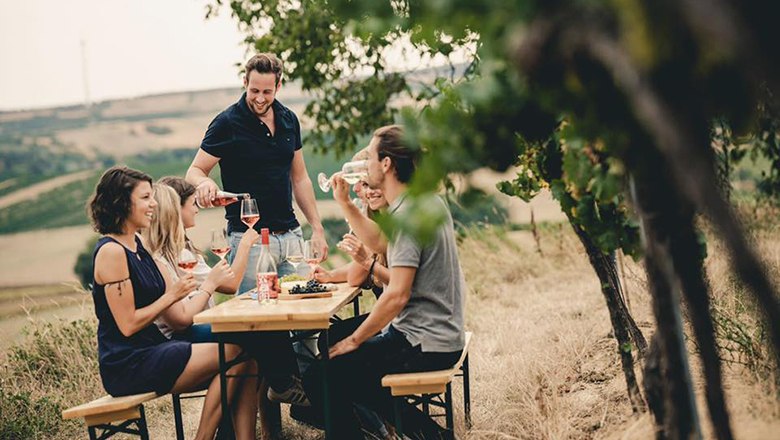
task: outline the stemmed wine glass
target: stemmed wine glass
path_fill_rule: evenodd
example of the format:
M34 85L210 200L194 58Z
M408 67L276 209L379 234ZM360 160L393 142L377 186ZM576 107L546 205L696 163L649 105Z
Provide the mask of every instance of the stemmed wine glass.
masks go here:
M257 205L256 200L251 198L245 198L241 200L241 206L240 213L242 222L247 225L248 228L252 228L259 220L259 213Z
M366 178L368 169L368 161L364 160L346 162L342 167L341 171L342 175L346 182L352 185ZM324 173L318 173L318 182L320 189L324 192L330 191L332 184L331 180L332 176L330 178Z
M304 241L303 253L303 257L311 269L311 273L310 275L313 279L315 267L320 263L321 259L321 252L311 240Z
M226 256L229 252L231 248L224 229L215 229L211 231L212 238L211 241L211 251L221 259L219 260L224 260Z
M184 247L180 252L177 264L179 268L183 271L187 273L191 273L197 264L197 255L190 241L186 241Z
M286 261L292 265L297 273L297 269L300 263L302 263L304 259L303 247L303 240L297 238L287 241L286 254Z

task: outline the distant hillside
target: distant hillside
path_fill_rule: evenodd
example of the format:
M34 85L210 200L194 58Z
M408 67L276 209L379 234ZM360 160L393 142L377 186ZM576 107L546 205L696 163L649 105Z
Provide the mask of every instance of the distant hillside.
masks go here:
M236 101L242 92L240 87L153 95L129 99L108 100L89 106L67 106L47 109L0 112L0 227L0 234L76 225L86 223L83 206L101 171L115 163L124 163L148 171L156 177L165 174L183 174L190 162L210 121L222 110ZM308 126L302 112L311 97L304 93L297 83L285 83L278 98L301 116L304 129ZM307 167L313 181L319 172L331 173L338 169L340 161L333 154L318 155L306 154ZM407 72L412 87L418 87L439 75L454 74L448 67L432 69L420 69ZM331 195L315 191L317 197L329 199ZM455 76L462 73L461 65L454 72Z
M238 99L242 89L232 88L162 94L129 99L113 100L97 103L88 109L83 106L70 106L36 110L9 112L0 112L0 197L30 185L70 173L91 169L102 169L116 162L126 162L141 154L163 150L196 149L208 124L215 115ZM301 113L308 100L294 83L284 87L283 102Z

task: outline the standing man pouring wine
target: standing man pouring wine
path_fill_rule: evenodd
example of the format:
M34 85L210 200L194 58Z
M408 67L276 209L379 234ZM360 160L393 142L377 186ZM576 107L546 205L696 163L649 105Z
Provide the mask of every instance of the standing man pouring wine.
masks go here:
M246 90L239 100L218 115L210 124L199 149L186 174L186 180L197 187L197 200L202 207L213 206L219 188L209 175L214 166L219 163L224 190L236 193L249 193L252 198L257 200L259 220L252 226L257 230L268 227L272 236L270 248L278 262L283 262L287 241L302 238L302 233L292 207L293 196L313 230L312 240L319 249L323 259L327 257L328 248L317 208L311 181L306 170L302 148L300 124L296 115L276 99L281 83L283 66L280 60L272 54L261 53L254 56L246 63L243 83ZM241 220L241 203L232 203L225 207L230 241L236 245L247 227ZM254 271L248 270L240 286L240 291L245 291L255 286ZM254 269L260 250L258 246L250 254L249 267ZM293 272L293 267L288 264L279 264L280 276Z

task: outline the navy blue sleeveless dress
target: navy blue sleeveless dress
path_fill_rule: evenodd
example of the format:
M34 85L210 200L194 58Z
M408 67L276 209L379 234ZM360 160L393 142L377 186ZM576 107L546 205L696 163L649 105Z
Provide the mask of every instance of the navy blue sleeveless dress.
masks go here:
M169 340L161 333L153 322L129 337L124 336L119 329L106 300L104 286L93 282L92 294L98 321L98 345L100 374L105 390L113 396L122 396L153 391L162 394L168 393L184 369L191 355L192 350L190 342ZM165 282L152 257L143 247L138 237L136 237L137 252L133 252L124 247L134 294L135 308L146 307L161 297L165 290ZM93 264L97 253L101 246L111 241L119 243L111 237L103 237L97 242L93 256Z

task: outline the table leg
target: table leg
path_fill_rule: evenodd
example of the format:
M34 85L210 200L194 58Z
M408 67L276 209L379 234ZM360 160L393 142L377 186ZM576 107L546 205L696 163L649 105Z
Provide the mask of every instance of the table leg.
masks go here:
M356 296L353 301L353 313L355 317L359 316L360 314L360 307L359 300L360 296Z
M325 436L326 440L333 439L331 421L330 410L329 381L328 367L329 361L329 354L327 349L321 353L323 362L323 409ZM324 337L324 347L330 347L329 340L329 330L325 328L322 332L322 337Z
M232 416L229 406L227 388L227 372L228 368L226 360L225 347L225 343L224 338L220 335L218 344L219 364L220 385L221 403L222 414L220 426L220 438L234 438L235 436L233 429Z

